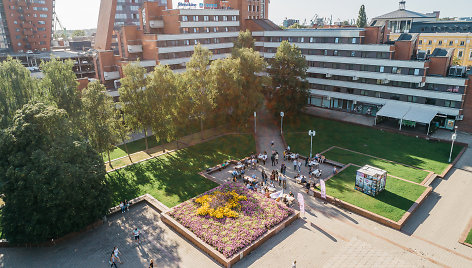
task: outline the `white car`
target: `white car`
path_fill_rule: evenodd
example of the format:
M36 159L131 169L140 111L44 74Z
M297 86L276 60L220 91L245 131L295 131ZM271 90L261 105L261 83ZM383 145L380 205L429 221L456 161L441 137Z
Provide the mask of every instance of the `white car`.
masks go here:
M32 50L28 50L27 49L26 54L33 54L33 51Z

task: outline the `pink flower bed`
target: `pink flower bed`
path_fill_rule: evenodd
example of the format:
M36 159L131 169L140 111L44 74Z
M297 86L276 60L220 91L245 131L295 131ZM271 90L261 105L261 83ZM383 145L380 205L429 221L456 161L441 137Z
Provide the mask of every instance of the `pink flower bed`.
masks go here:
M210 194L217 190L223 192L230 191L234 191L247 197L247 201L241 201L241 210L238 218L228 218L218 219L207 216L200 216L195 213L200 204L194 202L195 198L187 201L175 207L169 214L173 218L200 238L220 252L226 257L230 257L238 252L266 233L269 230L280 223L295 212L293 210L280 203L265 197L261 194L251 190L246 189L243 184L235 183L226 183L203 194Z

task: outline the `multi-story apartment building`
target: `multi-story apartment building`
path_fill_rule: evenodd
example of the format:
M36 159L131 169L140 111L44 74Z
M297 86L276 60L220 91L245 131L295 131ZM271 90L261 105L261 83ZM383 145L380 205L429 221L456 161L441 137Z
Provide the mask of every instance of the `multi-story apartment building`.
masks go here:
M425 51L427 55L431 53L437 48L450 48L454 49L454 56L460 65L465 66L472 66L472 21L437 21L433 22L413 22L411 29L408 31L411 33L419 33L420 35L417 45L417 49ZM400 34L396 33L392 33L389 38L392 40L397 40Z
M114 12L117 0L107 1L103 0L101 7L95 45L98 51L95 62L97 71L97 77L110 89L116 89L119 85L119 80L122 76L122 66L131 62L137 62L150 70L158 64L166 64L176 71L183 70L193 53L194 45L199 44L210 49L213 54L213 59L223 58L229 55L241 28L241 12L248 18L253 16L259 18L249 21L257 21L256 25L263 25L269 29L280 29L267 20L260 19L262 15L261 7L264 6L266 10L264 14L267 15L267 8L264 0L254 1L241 0L237 1L204 1L200 9L193 8L171 9L172 1L168 0L166 7L159 2L153 1L145 2L139 10L140 18L140 26L130 25L124 25L115 30L114 25L115 16ZM236 8L242 5L241 3L247 4L251 12L242 12ZM113 39L116 39L116 49L113 49ZM258 15L253 15L259 11Z
M0 3L0 49L6 51L20 52L35 51L49 51L52 37L52 21L54 5L54 0L2 0Z
M452 129L457 121L467 120L463 122L472 132L472 107L470 107L471 97L465 98L470 79L463 77L446 77L452 57L452 50L436 49L428 60L411 60L416 52L414 48L418 38L418 34L405 34L393 44L386 44L388 31L382 27L368 27L364 29L357 28L335 29L306 29L253 32L258 50L270 61L274 56L281 41L286 40L299 47L309 63L308 74L311 95L308 101L309 105L349 112L393 118L399 122L415 122L429 126L431 122L438 127Z

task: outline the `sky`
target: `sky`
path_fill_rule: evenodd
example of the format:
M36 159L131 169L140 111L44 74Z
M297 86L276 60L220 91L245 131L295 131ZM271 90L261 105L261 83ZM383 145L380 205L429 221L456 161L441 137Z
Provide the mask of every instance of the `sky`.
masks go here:
M398 0L296 0L270 0L269 19L280 25L284 18L288 18L299 19L302 23L306 19L308 23L316 14L320 17L328 17L333 16L333 22L357 18L357 15L360 5L365 4L368 19L393 11L398 9ZM100 3L100 0L81 0L77 1L69 0L56 0L56 12L63 25L67 30L96 28ZM461 17L472 16L472 0L406 0L406 9L423 13L431 12L437 10L441 11L441 17Z

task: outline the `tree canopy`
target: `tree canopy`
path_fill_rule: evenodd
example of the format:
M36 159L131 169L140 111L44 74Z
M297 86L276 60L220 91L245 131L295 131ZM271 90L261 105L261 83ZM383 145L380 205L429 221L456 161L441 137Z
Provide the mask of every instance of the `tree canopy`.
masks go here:
M252 38L252 33L248 30L244 31L246 32L241 31L238 36L237 40L234 43L233 51L238 49L245 48L250 48L254 49L255 47L255 42L253 36Z
M83 101L84 124L89 142L98 153L107 152L109 161L111 161L109 152L114 149L116 143L120 142L120 134L117 130L117 123L114 121L119 119L117 119L113 100L111 96L107 95L105 86L96 81L89 84L83 92L82 102Z
M205 120L209 112L215 108L215 100L217 92L210 84L210 70L207 68L213 53L199 44L195 46L193 55L187 65L186 71L184 75L186 91L188 97L191 101L189 107L193 116L199 118L201 123L201 131L203 131L203 120Z
M125 122L133 131L137 131L143 129L145 133L146 150L148 149L147 134L147 128L152 124L152 119L150 110L151 108L145 92L147 82L146 77L146 68L140 67L138 63L131 63L124 66L123 69L124 76L121 80L121 87L119 88L120 100L122 105L121 109L125 116Z
M64 109L71 118L77 124L81 115L82 105L79 91L78 90L78 85L77 78L73 70L74 63L70 60L62 61L56 58L52 58L50 61L42 63L40 67L45 76L40 83L40 92L42 100L55 104L60 109Z
M0 127L5 128L12 123L13 117L16 111L31 100L35 94L36 82L31 76L30 72L17 60L9 58L5 61L0 63Z
M277 50L275 57L270 63L270 67L269 72L272 78L272 90L269 95L270 105L274 110L275 113L282 111L289 115L297 113L306 105L309 94L308 89L309 84L306 78L306 72L308 68L307 62L300 50L297 46L291 44L287 41L283 41Z
M5 130L0 131L0 162L0 174L1 190L4 195L5 206L2 211L2 218L1 225L4 236L10 243L37 243L60 237L70 232L79 230L104 216L111 204L109 192L105 179L105 168L102 157L82 138L75 132L65 110L60 109L40 103L24 105L22 109L17 111L12 126Z

